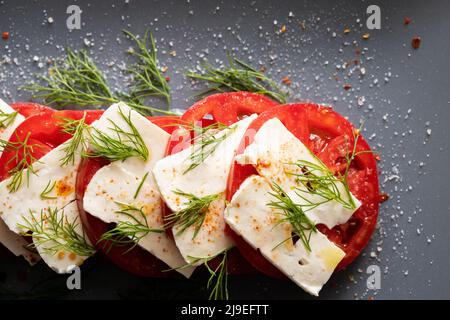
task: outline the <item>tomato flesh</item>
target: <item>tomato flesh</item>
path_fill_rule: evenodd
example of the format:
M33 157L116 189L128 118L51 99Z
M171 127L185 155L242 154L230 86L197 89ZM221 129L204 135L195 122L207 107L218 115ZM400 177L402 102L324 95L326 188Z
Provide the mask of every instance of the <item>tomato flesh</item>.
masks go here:
M349 121L330 108L312 104L289 104L275 107L263 113L250 125L236 154L241 154L252 141L255 133L267 120L276 117L282 121L285 126L332 170L337 174L342 173L346 166L343 162L347 150L352 150L346 145L354 145L354 128ZM362 203L361 207L355 212L348 222L330 229L323 225L317 225L318 229L347 254L336 268L341 269L346 267L359 255L370 239L376 224L379 206L379 196L378 177L375 158L372 153L365 153L357 156L350 166L348 177L348 182L350 190ZM279 271L256 250L251 247L243 238L228 227L227 232L232 235L242 255L258 270L268 275L283 278L283 274ZM229 201L245 179L251 175L257 173L252 165L241 165L234 162L229 177L227 191L227 200ZM370 150L369 144L359 135L356 148L357 152Z

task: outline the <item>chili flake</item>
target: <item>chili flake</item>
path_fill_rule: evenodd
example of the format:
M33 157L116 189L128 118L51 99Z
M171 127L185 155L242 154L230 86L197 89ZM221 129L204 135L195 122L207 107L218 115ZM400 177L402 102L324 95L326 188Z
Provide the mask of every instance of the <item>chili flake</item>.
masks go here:
M413 38L411 44L414 49L418 49L420 47L421 43L421 37L417 36Z
M9 39L9 32L5 31L6 32L2 32L2 39L7 40Z

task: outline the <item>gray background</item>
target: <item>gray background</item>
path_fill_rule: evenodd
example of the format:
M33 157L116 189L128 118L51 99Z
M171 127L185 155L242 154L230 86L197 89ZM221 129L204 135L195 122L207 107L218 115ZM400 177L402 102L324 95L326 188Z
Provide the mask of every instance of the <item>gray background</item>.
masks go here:
M354 123L365 118L365 136L382 157L379 167L382 190L392 198L381 206L378 229L363 255L345 271L335 275L323 289L321 299L375 299L450 298L450 249L448 142L450 135L447 127L450 114L449 60L450 2L444 1L137 1L0 1L0 31L10 31L9 41L0 40L0 96L7 101L29 100L29 94L17 88L33 78L33 73L45 73L47 59L62 56L65 45L75 48L88 48L115 88L127 86L121 71L130 42L120 33L123 28L142 34L147 27L153 31L158 43L161 64L169 67L174 108L185 108L191 104L196 91L183 75L188 70L197 67L199 59L206 58L217 65L225 58L227 51L255 65L265 65L270 75L278 81L287 74L293 80L291 101L308 100L331 105ZM205 276L199 275L190 281L174 280L143 279L128 275L97 256L83 267L83 290L70 292L65 289L65 277L57 276L43 264L30 268L20 258L0 262L0 288L10 296L23 297L56 296L66 298L205 298ZM260 276L233 277L230 284L231 298L310 298L294 285ZM66 9L69 4L78 4L82 10L82 29L69 32L65 26ZM366 30L366 9L371 3L381 6L382 20L381 30ZM366 289L366 268L374 263L382 270L381 290ZM361 65L366 71L364 76L357 67L341 68L345 62L354 59L356 48L362 48ZM422 36L422 46L417 50L411 49L411 38L416 35ZM402 25L405 15L413 20L409 26ZM286 24L287 32L281 35L275 32ZM366 41L360 38L364 32L370 32L370 39ZM352 89L344 92L343 83L351 83ZM352 28L348 36L343 33L344 27ZM303 20L307 30L298 26ZM54 23L48 23L48 17L53 17ZM176 49L176 57L168 54Z

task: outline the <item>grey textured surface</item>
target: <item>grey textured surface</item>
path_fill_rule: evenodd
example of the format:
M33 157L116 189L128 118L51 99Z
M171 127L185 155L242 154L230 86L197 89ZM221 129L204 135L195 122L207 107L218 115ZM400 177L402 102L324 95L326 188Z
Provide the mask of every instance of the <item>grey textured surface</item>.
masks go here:
M381 186L392 198L381 206L378 229L361 257L347 270L335 275L322 291L321 299L368 299L450 298L450 231L450 195L448 162L450 131L447 126L450 116L450 43L447 36L450 31L450 1L241 1L95 1L6 1L0 1L0 31L10 31L9 41L0 40L0 95L6 101L29 100L28 93L18 90L36 72L44 74L48 58L61 56L63 47L83 48L89 42L94 45L88 48L117 88L125 86L120 69L130 42L120 34L123 27L141 35L148 27L155 33L158 44L161 63L169 67L174 108L184 108L192 102L195 91L183 75L186 70L195 68L204 56L215 64L225 58L228 51L256 65L261 63L267 67L269 74L278 80L287 75L293 80L291 101L310 100L331 105L355 123L364 118L366 122L364 134L383 159L379 163ZM21 297L32 289L35 297L41 293L66 298L166 298L205 297L205 277L199 276L190 281L176 280L141 279L122 272L105 261L95 258L83 268L83 290L70 292L65 289L65 277L57 277L41 263L30 269L20 258L0 262L0 284ZM295 285L259 276L249 277L233 277L230 284L231 298L310 298ZM74 3L82 8L83 29L70 32L65 27L66 7ZM365 28L366 9L369 4L378 4L382 11L382 29L371 31ZM366 289L366 268L374 263L382 269L381 290ZM345 62L354 59L356 48L362 48L361 65L367 71L362 76L359 66L342 67ZM422 36L422 45L417 51L411 48L411 38L416 35ZM403 25L404 16L411 17L413 22L408 26ZM364 32L370 32L370 39L366 41L360 38ZM284 34L276 34L283 24L288 28ZM346 92L342 87L345 82L353 87ZM351 27L351 33L344 35L344 27ZM48 17L53 17L54 23L48 23ZM176 49L176 57L168 54ZM299 28L302 20L306 29Z

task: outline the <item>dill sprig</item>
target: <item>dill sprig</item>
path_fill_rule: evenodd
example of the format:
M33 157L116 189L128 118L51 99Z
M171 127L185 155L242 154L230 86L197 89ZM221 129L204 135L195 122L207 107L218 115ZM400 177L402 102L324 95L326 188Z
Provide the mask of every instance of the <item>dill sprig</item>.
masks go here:
M126 203L115 201L121 208L121 209L115 212L121 214L130 219L129 221L122 221L117 223L115 227L102 234L98 242L99 243L104 242L104 248L106 248L108 252L113 246L124 246L131 245L129 249L123 254L127 253L137 246L140 240L152 232L162 233L165 229L150 228L148 224L147 219L142 207L139 208L135 206ZM135 217L136 212L140 218Z
M133 50L129 51L131 55L137 58L138 62L127 70L133 77L133 82L131 85L131 91L129 95L132 99L136 99L137 101L141 101L149 96L163 96L170 105L170 89L166 79L161 72L157 56L157 51L155 41L153 35L147 30L142 40L139 39L129 31L124 30L122 31L136 43L137 51Z
M33 236L33 242L28 245L30 249L42 248L46 253L54 255L61 251L71 252L80 256L92 256L95 252L95 248L87 242L84 233L80 234L76 231L79 225L77 216L73 221L69 221L65 215L63 209L53 208L41 209L39 220L37 219L30 209L31 219L23 218L25 223L17 226L23 230L23 236Z
M212 65L206 60L201 63L204 70L202 73L190 72L186 74L188 77L210 83L209 88L200 95L205 95L214 92L237 91L248 91L263 94L281 103L285 103L287 98L287 94L283 92L277 84L263 73L255 69L255 68L240 60L229 56L228 59L229 64L228 67L222 68L217 68Z
M277 183L273 182L272 185L273 192L268 193L276 199L276 201L272 201L267 204L270 207L282 211L284 218L280 219L277 224L278 225L284 222L288 222L292 227L293 232L301 240L307 251L312 251L309 242L312 233L317 231L315 224L307 217L301 205L295 203L281 187ZM280 245L293 237L291 236L276 246L274 249Z
M111 161L123 160L130 157L139 157L146 161L149 157L149 151L141 135L131 120L131 110L126 116L120 107L119 108L119 113L121 117L125 122L128 127L128 130L123 129L110 119L107 119L112 126L108 128L112 131L112 134L108 134L101 131L94 127L92 129L89 140L91 146L93 150L89 152L85 152L82 156L89 157L103 157L108 159Z
M40 198L43 199L47 199L49 200L58 198L55 196L51 196L50 194L54 189L56 185L56 181L53 181L49 180L46 186L42 192L40 194Z
M110 88L104 75L101 71L84 50L76 51L66 48L66 58L57 60L49 70L48 76L38 75L38 82L33 82L21 88L32 92L33 98L42 99L46 104L64 107L76 105L81 107L88 106L107 106L121 101L123 97L127 97L127 94L115 94ZM171 112L144 105L131 99L127 103L132 107L140 112L145 113L159 112L166 114L174 114Z
M200 262L202 265L203 263L210 275L207 284L207 289L212 291L210 291L209 300L229 300L228 285L228 280L227 257L228 249L210 257L198 257L188 256L190 262L181 266L169 269L163 271L181 270L190 267L199 265ZM223 255L221 260L217 267L215 268L210 267L208 263L209 262L217 257L222 254Z
M183 175L199 166L206 158L213 154L222 141L227 139L237 128L237 126L233 126L229 127L222 124L214 124L203 128L199 126L193 126L194 136L192 140L192 152L187 159L192 163L184 170ZM219 129L226 130L222 135L218 136L214 134Z
M62 126L63 130L62 131L72 136L71 139L64 143L63 152L64 150L65 155L60 161L62 166L75 163L75 158L77 154L82 154L86 152L88 145L85 137L85 133L88 127L89 126L85 123L86 115L86 111L82 118L77 120L72 119L68 118L62 118L63 122Z
M13 123L18 113L17 111L11 113L7 113L2 110L0 110L0 128L6 128Z
M325 203L332 201L336 201L341 204L344 208L352 210L356 208L356 205L350 192L346 177L345 179L340 179L334 175L330 169L317 158L318 163L314 163L306 160L299 160L294 163L288 163L299 168L299 172L286 172L288 174L296 177L296 182L303 184L306 189L295 188L296 194L306 202L302 205L305 211L311 210ZM303 193L317 195L322 199L321 201L313 202L301 195ZM344 197L341 191L339 184L343 185L344 192L346 196Z
M0 140L0 150L3 152L15 152L14 156L10 159L8 161L6 165L9 165L11 162L16 163L16 166L10 170L9 169L10 180L7 187L10 192L15 192L19 189L23 182L24 178L23 170L27 170L25 176L28 185L29 179L31 174L37 174L33 167L33 163L36 162L36 158L33 156L35 148L41 148L41 146L34 144L29 144L29 138L32 133L28 133L24 140L20 141L16 132L17 141L10 141Z
M146 172L144 176L142 178L136 190L134 195L133 196L133 197L135 200L138 196L147 178L149 174L149 172Z
M192 239L196 237L202 226L206 216L206 214L211 203L219 198L220 194L216 194L208 195L202 197L198 197L193 194L184 192L180 190L176 190L173 192L177 195L187 198L188 200L184 208L179 211L172 213L166 217L166 222L165 227L167 227L176 224L179 229L177 232L177 236L181 234L187 229L192 226L194 226L194 233Z

